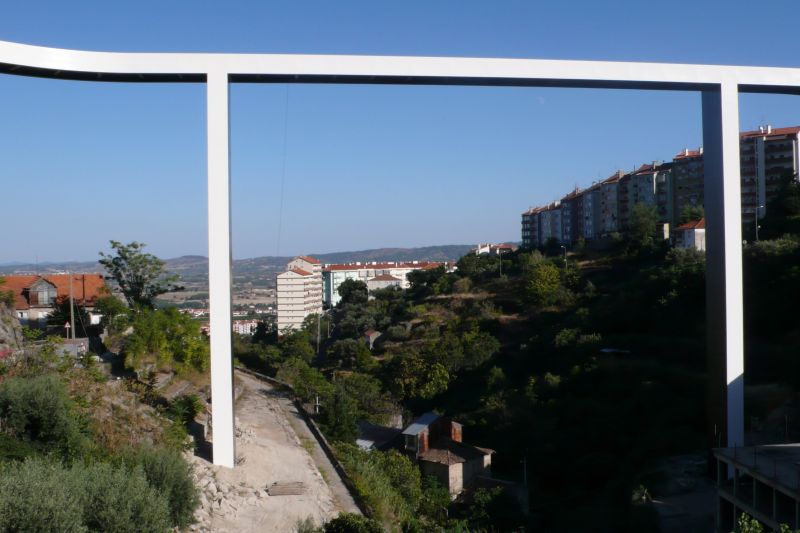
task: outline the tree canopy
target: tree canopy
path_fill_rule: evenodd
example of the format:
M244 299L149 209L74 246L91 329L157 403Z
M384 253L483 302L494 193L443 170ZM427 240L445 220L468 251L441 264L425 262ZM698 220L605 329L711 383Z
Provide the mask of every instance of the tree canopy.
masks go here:
M111 277L115 280L130 306L136 309L154 309L154 299L162 294L180 289L177 275L167 273L165 269L165 263L157 257L143 251L146 245L135 241L125 244L112 240L110 244L115 253L111 254L99 253L101 258L98 262L103 265Z

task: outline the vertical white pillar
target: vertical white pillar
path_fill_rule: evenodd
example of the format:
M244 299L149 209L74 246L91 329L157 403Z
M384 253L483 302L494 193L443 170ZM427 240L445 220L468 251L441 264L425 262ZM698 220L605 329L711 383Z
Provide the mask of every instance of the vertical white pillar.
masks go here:
M231 299L231 244L229 139L229 81L227 72L210 72L207 77L208 194L209 279L212 419L213 431L213 461L215 465L234 467L235 457L233 394Z
M740 446L744 445L744 375L742 252L741 202L738 101L738 86L733 83L722 83L718 90L710 90L702 92L705 191L706 243L707 346L709 385L709 419L711 446Z

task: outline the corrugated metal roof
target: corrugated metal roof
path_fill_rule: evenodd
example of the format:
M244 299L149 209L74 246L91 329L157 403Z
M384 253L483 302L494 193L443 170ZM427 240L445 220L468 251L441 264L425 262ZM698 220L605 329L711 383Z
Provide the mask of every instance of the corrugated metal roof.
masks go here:
M424 414L419 417L401 433L404 435L416 435L428 427L437 419L440 418L438 414L433 412L429 412Z

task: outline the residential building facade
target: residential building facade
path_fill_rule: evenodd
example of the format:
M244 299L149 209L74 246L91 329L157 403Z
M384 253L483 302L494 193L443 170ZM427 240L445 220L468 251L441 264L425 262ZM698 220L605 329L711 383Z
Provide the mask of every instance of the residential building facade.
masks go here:
M769 124L756 130L743 132L740 141L742 220L745 236L754 233L756 218L760 219L765 216L768 204L779 194L784 179L797 179L800 166L798 144L798 138L800 134L800 127L773 128Z
M306 317L310 315L322 313L322 284L321 265L319 261L307 256L301 256L294 259L287 264L287 270L277 276L277 327L280 335L283 331L300 329Z
M618 207L619 185L620 179L625 175L623 171L619 170L615 174L604 180L600 184L600 225L599 232L600 236L607 236L619 231L618 216L619 218Z
M703 147L696 150L685 149L673 157L672 175L673 185L673 224L678 225L683 212L686 207L702 207L704 203L704 174Z
M350 279L363 282L369 286L369 280L385 275L388 275L399 280L399 288L404 289L411 287L406 276L413 271L423 269L432 269L443 267L449 271L454 270L455 264L447 262L410 261L412 262L359 262L347 264L333 264L325 265L322 269L323 301L326 306L332 307L338 304L341 298L338 293L339 286L346 280Z

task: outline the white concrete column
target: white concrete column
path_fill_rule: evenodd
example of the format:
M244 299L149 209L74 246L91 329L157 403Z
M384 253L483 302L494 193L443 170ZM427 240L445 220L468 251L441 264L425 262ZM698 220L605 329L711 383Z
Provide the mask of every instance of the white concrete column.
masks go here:
M711 445L734 446L744 446L744 375L742 252L741 202L738 101L738 86L732 83L722 83L718 90L702 91L705 193L706 243L707 348L709 381L709 420ZM714 429L721 433L722 439L714 438Z
M234 467L235 457L233 394L231 299L231 237L230 196L229 131L229 81L227 72L213 72L208 74L207 81L208 188L209 282L212 417L213 437L213 461L215 465Z

